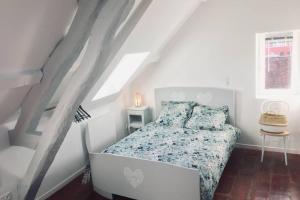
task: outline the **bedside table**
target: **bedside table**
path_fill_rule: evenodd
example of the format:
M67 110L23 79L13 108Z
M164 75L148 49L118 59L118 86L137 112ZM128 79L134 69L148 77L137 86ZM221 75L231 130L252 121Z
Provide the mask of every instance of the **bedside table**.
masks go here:
M128 128L129 134L130 134L138 129L143 127L148 123L151 121L150 111L149 107L145 106L141 106L143 107L132 107L128 108L127 112L128 116Z
M264 154L265 138L267 136L282 137L284 142L284 153L285 163L286 167L288 165L287 158L287 151L286 142L288 135L289 137L289 132L287 131L285 131L281 133L274 133L268 132L261 130L260 129L259 133L262 137L262 147L261 162L263 162Z

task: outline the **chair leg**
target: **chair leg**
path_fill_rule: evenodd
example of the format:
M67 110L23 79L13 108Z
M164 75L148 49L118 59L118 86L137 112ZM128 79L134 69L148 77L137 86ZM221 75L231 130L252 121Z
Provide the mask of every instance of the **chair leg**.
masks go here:
M262 138L262 147L261 158L261 162L263 162L264 157L264 153L265 139L265 135L263 135Z
M283 137L284 143L284 151L285 163L286 167L288 165L287 158L287 153L286 140L287 138L285 137L287 136Z

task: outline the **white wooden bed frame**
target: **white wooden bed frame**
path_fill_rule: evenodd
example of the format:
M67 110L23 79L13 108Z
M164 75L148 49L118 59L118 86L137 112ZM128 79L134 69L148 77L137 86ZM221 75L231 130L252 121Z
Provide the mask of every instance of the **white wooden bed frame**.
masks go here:
M175 166L167 163L139 159L115 155L95 152L89 148L89 153L94 190L107 198L112 199L114 194L124 196L135 199L146 200L195 200L200 200L200 183L198 170ZM171 88L163 88L155 89L156 110L155 111L156 117L159 113L161 108L161 101L195 101L204 104L214 106L228 105L230 109L230 116L231 124L235 125L235 93L233 90L217 88L193 87L173 87ZM94 131L98 130L89 130L89 132Z

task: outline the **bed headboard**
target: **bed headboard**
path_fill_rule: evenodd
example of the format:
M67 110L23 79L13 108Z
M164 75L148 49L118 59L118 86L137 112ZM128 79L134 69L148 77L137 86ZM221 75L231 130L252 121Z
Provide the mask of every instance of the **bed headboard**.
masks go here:
M230 110L230 123L234 126L236 121L235 116L236 116L235 109L235 91L230 89L217 88L201 87L168 87L164 88L159 88L155 89L155 116L158 117L161 109L161 101L193 101L197 102L201 104L213 106L220 106L227 105Z

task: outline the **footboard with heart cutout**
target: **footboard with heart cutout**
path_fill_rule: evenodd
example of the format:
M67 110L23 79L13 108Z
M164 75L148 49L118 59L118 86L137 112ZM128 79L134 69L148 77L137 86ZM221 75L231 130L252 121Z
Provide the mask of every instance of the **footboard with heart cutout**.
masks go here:
M199 175L197 170L180 167L166 163L120 156L116 155L101 153L100 154L94 153L90 153L91 170L93 183L95 191L107 197L111 198L111 194L115 194L135 199L146 200L166 200L170 199L175 200L181 200L185 199L190 200L200 200L200 190Z

